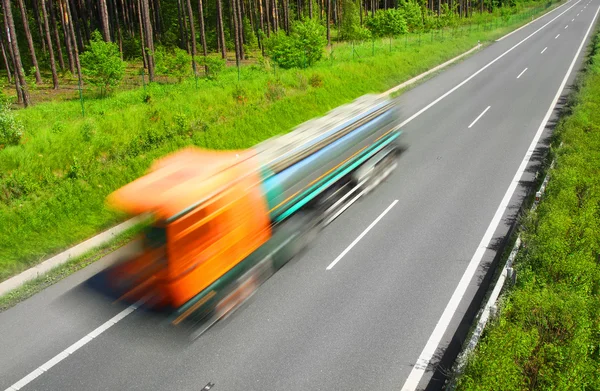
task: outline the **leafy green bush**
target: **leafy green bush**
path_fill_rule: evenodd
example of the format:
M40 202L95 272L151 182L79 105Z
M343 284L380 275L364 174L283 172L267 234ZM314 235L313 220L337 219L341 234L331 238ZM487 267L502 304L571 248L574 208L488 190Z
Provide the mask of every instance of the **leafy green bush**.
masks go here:
M221 72L225 69L226 65L225 60L219 57L211 56L207 56L199 59L200 65L206 67L207 73L207 77L211 79L216 79Z
M125 73L125 62L121 60L118 46L111 42L105 42L98 31L94 31L90 43L85 52L81 54L80 58L82 67L82 71L88 83L100 88L102 92L108 90L112 87L119 85L123 78Z
M10 102L7 100L0 100L0 149L8 145L18 145L23 135L23 126L21 122L16 119L10 107Z
M321 58L327 42L325 35L325 28L315 20L311 19L306 19L301 22L293 22L289 36L282 31L276 33L266 40L265 45L267 52L278 65L283 68L287 68L311 66Z
M398 5L404 12L404 16L409 32L415 32L423 30L423 16L420 5L416 1L412 0L408 0L403 2Z
M355 0L343 0L342 6L343 10L340 28L340 38L347 40L361 40L370 38L370 31L360 25L360 19L359 8L355 2Z
M155 49L154 57L155 61L155 70L156 74L166 76L173 76L177 78L180 83L183 78L190 76L192 73L192 60L190 55L186 51L179 48L174 48L173 51L168 51L164 46L160 46Z
M406 20L405 21L403 9L389 9L387 10L380 10L376 11L374 16L368 17L365 23L367 27L371 32L372 35L377 37L392 36L403 34L408 32Z

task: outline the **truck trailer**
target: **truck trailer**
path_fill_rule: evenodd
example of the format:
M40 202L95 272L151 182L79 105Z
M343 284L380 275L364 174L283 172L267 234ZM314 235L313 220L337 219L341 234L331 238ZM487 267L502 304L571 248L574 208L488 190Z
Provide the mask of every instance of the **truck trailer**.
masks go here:
M196 148L184 149L156 161L146 175L115 191L108 199L109 205L131 215L150 215L152 223L143 233L143 250L133 258L124 260L103 271L99 277L103 290L122 301L136 303L145 308L167 312L171 324L179 325L184 321L194 325L194 336L200 335L221 318L237 308L268 278L302 250L316 234L359 198L371 191L396 168L401 149L398 108L395 101L373 95L367 95L331 111L323 117L306 122L286 134L274 137L246 150L226 151L213 151Z

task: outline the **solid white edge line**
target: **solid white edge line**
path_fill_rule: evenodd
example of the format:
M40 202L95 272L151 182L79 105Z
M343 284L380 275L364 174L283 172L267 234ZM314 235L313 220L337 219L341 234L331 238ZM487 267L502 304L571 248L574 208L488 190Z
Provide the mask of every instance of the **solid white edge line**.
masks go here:
M487 106L487 107L472 123L467 127L470 128L475 125L476 122L489 110L491 106Z
M528 69L527 66L517 77L518 80Z
M389 211L397 204L398 200L394 200L367 228L330 264L325 270L331 270L350 250L370 231Z
M547 47L545 47L541 52L540 54L543 54L547 49Z
M568 25L566 25L565 28L566 30L568 27Z
M559 99L578 58L593 27L600 10L600 5L568 69L550 106L537 131L521 164L503 198L478 247L445 309L421 354L403 386L401 391L415 391L431 360L474 274L485 252L518 184L527 166L530 159Z
M573 0L568 0L568 1L552 10L546 13L531 21L526 24L515 30L496 40L496 42L499 42L517 32L544 17L550 14L559 9L565 5L571 2Z
M561 34L556 34L558 35L554 38L557 39L560 35Z
M115 324L137 309L138 305L137 303L126 308L97 328L83 337L67 348L37 368L5 390L6 391L14 391L19 390L28 384L40 375L48 370L91 341L103 332L107 330Z
M413 120L458 89L489 67L533 36L564 14L583 0L577 0L574 4L549 21L532 33L504 52L457 85L417 112L398 125L397 128L401 128Z

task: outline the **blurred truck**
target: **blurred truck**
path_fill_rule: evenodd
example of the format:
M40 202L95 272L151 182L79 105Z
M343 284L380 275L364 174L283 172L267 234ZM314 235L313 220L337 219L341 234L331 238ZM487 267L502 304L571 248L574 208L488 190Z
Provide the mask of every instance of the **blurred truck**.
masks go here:
M396 167L401 148L398 139L400 135L398 109L395 102L375 95L367 95L331 111L323 117L306 122L289 133L270 139L248 150L232 151L212 151L195 148L184 149L155 162L148 174L123 187L109 196L109 204L132 215L150 214L153 222L144 234L142 253L104 270L101 276L103 289L127 302L141 302L144 307L168 311L171 322L176 325L187 319L194 323L197 336L242 303L261 284L295 255L323 228L355 201L375 187Z

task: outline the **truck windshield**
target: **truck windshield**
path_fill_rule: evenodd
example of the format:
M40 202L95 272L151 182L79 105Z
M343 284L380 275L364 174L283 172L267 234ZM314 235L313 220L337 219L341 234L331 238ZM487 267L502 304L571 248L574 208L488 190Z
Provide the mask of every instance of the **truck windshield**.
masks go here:
M166 230L164 227L156 226L151 226L146 230L145 234L146 244L154 248L158 248L164 246L166 243Z

